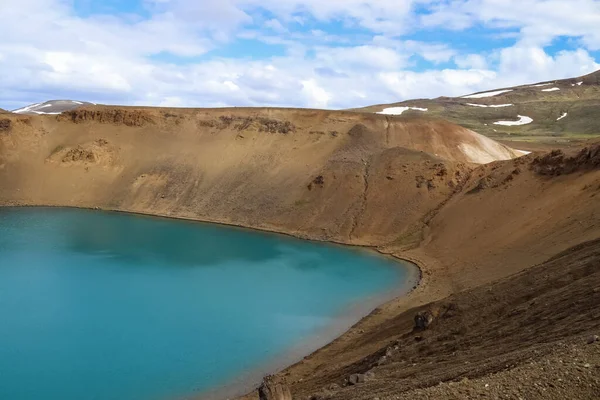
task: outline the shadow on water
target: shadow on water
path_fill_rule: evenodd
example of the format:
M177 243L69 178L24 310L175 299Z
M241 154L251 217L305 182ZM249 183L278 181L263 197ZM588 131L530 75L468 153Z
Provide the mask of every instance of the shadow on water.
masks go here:
M27 213L30 218L42 217L45 223L38 234L41 242L50 230L55 241L68 250L85 255L95 254L120 259L130 265L166 264L173 267L208 266L216 265L238 260L254 262L264 262L280 258L284 249L279 245L284 245L288 238L272 235L271 240L278 242L273 246L263 246L266 234L216 225L108 212L96 212L73 209L50 209L32 209L18 208L11 210L11 214L0 214L0 218L9 219L20 213Z

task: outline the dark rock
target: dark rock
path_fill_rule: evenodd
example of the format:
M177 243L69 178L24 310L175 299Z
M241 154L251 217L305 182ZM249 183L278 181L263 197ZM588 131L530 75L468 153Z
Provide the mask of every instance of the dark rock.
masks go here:
M0 132L7 131L9 131L11 127L11 120L7 119L4 119L0 120Z
M592 146L583 148L582 150L572 156L568 156L560 150L555 150L542 156L537 157L532 161L531 166L534 171L541 175L554 176L558 176L564 174L570 174L582 170L596 169L600 168L600 145L597 144Z
M365 381L365 375L363 374L352 374L348 379L348 383L351 385L356 385Z
M600 341L600 337L597 335L593 335L589 337L587 341L588 344L592 344L596 342Z
M415 330L424 330L428 328L432 322L433 322L434 318L433 314L429 311L423 311L414 316L415 326Z
M266 376L258 390L259 398L261 400L292 400L292 396L289 388L286 383L282 380L280 380L273 376Z

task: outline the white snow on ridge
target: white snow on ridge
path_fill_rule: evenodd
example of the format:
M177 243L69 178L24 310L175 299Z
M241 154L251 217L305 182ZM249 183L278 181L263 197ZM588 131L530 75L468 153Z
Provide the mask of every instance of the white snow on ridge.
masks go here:
M527 155L532 153L529 151L527 151L515 149L515 151L522 155L522 156Z
M489 108L499 108L504 107L513 106L513 104L509 104L491 105L487 105L470 103L466 103L467 105L476 107Z
M566 111L565 113L563 113L559 118L558 117L556 121L558 121L566 117L568 114Z
M546 89L541 90L544 92L560 91L560 88L556 87L552 87L554 88Z
M550 85L554 83L552 82L548 83L546 83L540 84L531 85L528 87L540 87Z
M472 95L462 96L462 98L482 98L491 97L505 93L513 91L512 89L507 89L509 90L502 90L489 92L473 94Z
M584 82L577 82L576 85L581 86L583 83Z
M53 115L57 115L63 113L61 112L69 111L89 103L79 101L69 100L50 100L48 101L34 104L12 111L14 113L22 114Z
M428 108L408 107L390 107L392 108L387 108L381 111L382 112L377 112L377 114L390 115L400 115L406 111L409 110L413 110L425 112L428 111Z
M494 122L495 125L512 126L514 126L525 125L533 122L533 119L527 116L524 116L518 115L519 119L518 121L500 121Z
M33 108L37 107L43 103L37 103L15 110L11 111L14 113L25 113L29 111Z

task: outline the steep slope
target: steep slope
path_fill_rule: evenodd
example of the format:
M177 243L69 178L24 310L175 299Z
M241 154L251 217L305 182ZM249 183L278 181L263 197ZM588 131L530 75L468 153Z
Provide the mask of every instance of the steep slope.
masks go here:
M86 105L93 105L92 103L79 101L69 100L52 100L41 103L36 103L11 111L17 114L33 115L38 114L38 115L53 114L55 115L67 111L73 110Z
M577 78L543 82L535 84L499 89L454 98L444 97L433 99L419 99L390 104L365 107L357 110L368 112L380 112L398 115L426 115L442 118L493 138L537 138L552 137L581 138L600 135L600 71Z
M285 230L318 238L368 243L394 237L406 227L415 223L418 216L444 199L459 185L469 167L467 163L515 157L515 152L473 132L443 121L411 120L396 122L377 115L308 110L263 109L176 110L97 107L67 112L59 116L6 118L12 128L0 138L0 184L4 189L0 195L0 204L39 204L99 207L230 223L266 229ZM381 198L376 208L366 204L365 198ZM394 216L378 208L403 210Z
M594 399L600 391L596 370L600 367L600 342L588 344L588 339L600 331L600 256L600 240L594 240L571 248L523 272L487 285L455 294L441 301L403 313L355 341L355 347L378 341L382 346L367 357L342 369L322 371L292 386L295 398L303 398L308 394L330 399L441 399L507 398L550 399ZM420 312L428 312L436 316L427 330L414 330L414 316ZM368 375L366 382L356 385L347 385L348 376L357 373Z

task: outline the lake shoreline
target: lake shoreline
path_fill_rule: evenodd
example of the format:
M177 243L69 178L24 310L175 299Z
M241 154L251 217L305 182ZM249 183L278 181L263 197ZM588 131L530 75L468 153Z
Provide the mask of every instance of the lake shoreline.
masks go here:
M273 228L253 227L215 220L197 219L187 217L147 213L134 211L95 207L85 207L53 205L11 204L9 205L0 205L0 209L25 208L74 209L123 214L145 217L184 221L191 223L218 225L260 233L287 236L298 239L338 246L360 249L378 256L393 259L407 274L403 284L374 297L369 299L366 304L355 304L351 306L335 318L335 323L293 347L275 360L271 360L262 365L247 371L241 376L226 384L212 390L194 395L184 397L184 399L205 400L215 400L229 398L243 397L257 388L265 375L280 373L304 360L317 354L337 341L342 339L353 330L357 329L370 317L375 314L383 307L400 299L406 299L423 281L423 271L417 260L404 258L392 252L384 252L379 247L346 243L342 241L321 239Z

